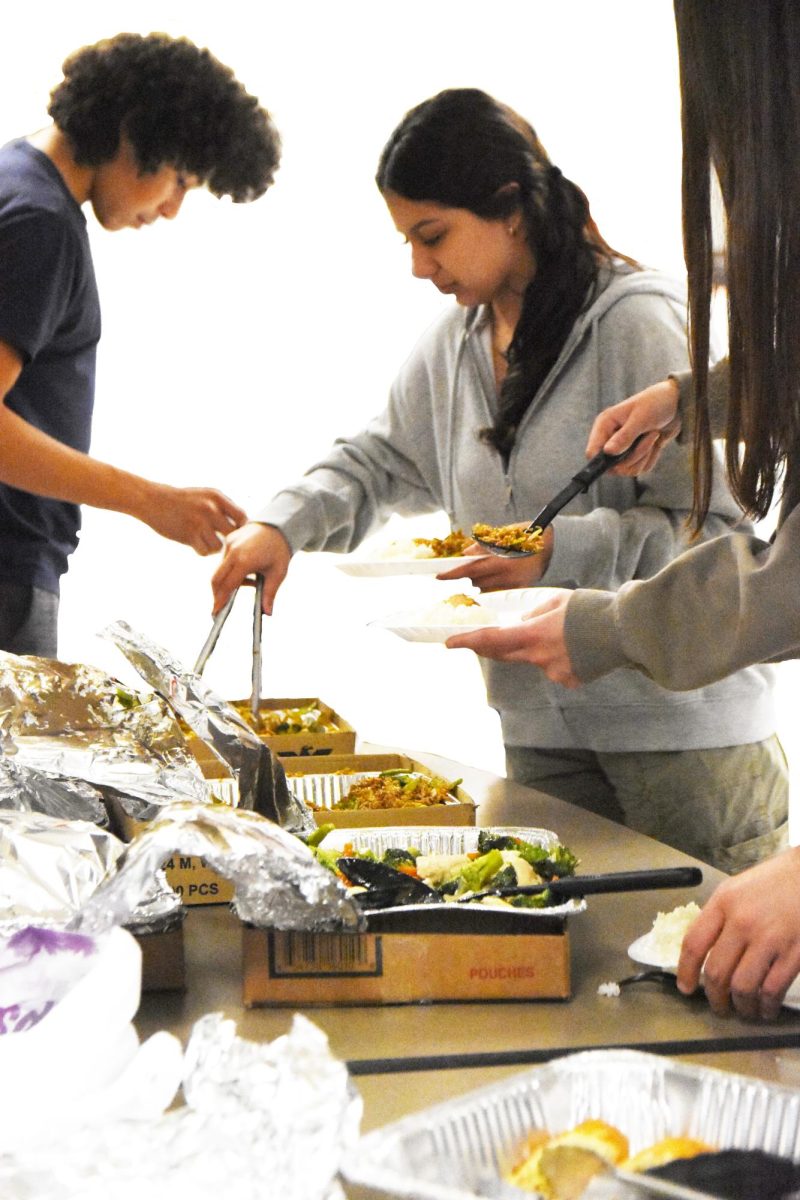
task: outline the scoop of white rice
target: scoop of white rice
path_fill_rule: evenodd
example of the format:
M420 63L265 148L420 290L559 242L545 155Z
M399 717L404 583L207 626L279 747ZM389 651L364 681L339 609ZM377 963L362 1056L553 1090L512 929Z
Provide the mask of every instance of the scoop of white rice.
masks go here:
M420 615L418 625L449 626L469 626L497 624L497 613L479 604L469 605L453 605L443 601Z
M398 559L402 560L415 559L425 559L435 557L433 550L430 546L416 543L413 538L391 541L377 553L376 558L383 560L389 560Z
M659 912L647 939L648 947L659 960L670 966L677 964L683 939L689 927L700 913L700 906L695 902L690 902L667 912Z

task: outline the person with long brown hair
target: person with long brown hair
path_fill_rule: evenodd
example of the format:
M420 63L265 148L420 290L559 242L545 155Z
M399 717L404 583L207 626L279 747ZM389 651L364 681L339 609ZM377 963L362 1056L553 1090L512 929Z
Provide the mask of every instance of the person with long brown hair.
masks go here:
M410 246L413 273L457 300L423 336L393 385L387 409L359 434L339 441L303 480L279 493L250 524L230 534L213 586L217 609L250 571L263 572L268 612L295 550L350 551L395 510L408 514L445 510L453 527L468 530L478 521L505 525L539 510L569 479L593 419L612 397L650 384L686 353L684 290L611 249L596 228L585 194L553 164L532 127L521 116L481 90L460 88L441 92L408 111L388 140L379 161L377 183L395 226ZM727 870L740 870L785 844L788 793L784 758L775 736L770 670L759 667L678 698L639 674L620 673L573 697L526 666L491 666L486 675L489 702L500 714L509 776L666 841ZM469 580L484 590L542 583L615 587L654 574L688 544L684 526L691 502L690 450L675 446L646 480L603 477L547 529L541 554L521 562L477 555L440 577ZM717 471L701 537L728 533L742 517Z
M623 451L641 433L646 438L616 473L629 477L654 467L668 442L689 443L694 449L694 523L699 525L707 508L713 437L725 437L727 469L733 492L747 513L764 518L780 493L777 531L770 543L743 531L693 547L650 580L628 584L617 592L580 590L564 593L533 613L518 631L454 638L450 642L505 661L533 663L570 688L626 666L671 689L701 687L749 664L800 657L800 191L800 8L794 0L674 0L682 97L684 242L689 284L693 376L679 373L602 412L593 426L586 453ZM746 1016L775 1017L790 983L800 970L800 848L793 848L719 888L685 938L678 983L687 992L695 989L702 973L710 1003L720 1013L731 1003ZM706 366L712 295L712 242L711 173L718 176L726 218L726 274L730 356L709 373Z

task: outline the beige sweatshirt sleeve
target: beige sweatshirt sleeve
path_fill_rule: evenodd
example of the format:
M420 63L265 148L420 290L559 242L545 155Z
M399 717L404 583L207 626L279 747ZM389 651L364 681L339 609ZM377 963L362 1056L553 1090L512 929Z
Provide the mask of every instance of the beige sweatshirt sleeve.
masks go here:
M724 436L726 420L729 380L729 364L726 358L721 360L710 369L708 379L709 413L713 438L720 438ZM673 373L669 377L675 380L679 388L679 412L681 416L681 430L677 439L680 444L691 442L694 426L694 404L691 371Z
M569 601L564 635L575 672L587 683L619 667L638 669L669 689L684 690L707 685L747 665L800 657L800 505L788 514L771 545L752 535L733 533L690 549L649 580L627 583L617 592L577 590ZM724 418L725 372L714 371L713 422Z

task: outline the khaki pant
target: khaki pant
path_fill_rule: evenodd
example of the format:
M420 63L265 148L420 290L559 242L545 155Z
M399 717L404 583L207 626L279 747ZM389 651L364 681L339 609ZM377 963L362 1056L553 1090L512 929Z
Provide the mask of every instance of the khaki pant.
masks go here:
M785 755L776 735L762 742L730 747L682 751L609 753L563 749L553 750L506 746L507 777L639 831L733 875L788 846L788 773Z

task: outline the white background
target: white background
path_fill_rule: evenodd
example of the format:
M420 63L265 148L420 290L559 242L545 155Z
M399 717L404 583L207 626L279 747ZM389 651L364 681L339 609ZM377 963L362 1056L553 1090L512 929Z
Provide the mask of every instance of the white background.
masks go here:
M137 472L177 484L218 486L251 511L320 456L335 436L355 432L382 406L392 377L424 328L449 300L410 275L408 256L372 181L382 145L407 108L446 86L479 86L515 107L533 123L554 161L587 192L600 229L612 245L648 264L681 275L679 106L672 6L668 0L508 0L500 7L468 0L410 0L394 6L375 0L198 3L192 0L39 1L6 15L0 94L0 141L43 126L48 96L69 51L123 30L184 35L212 49L272 113L284 139L284 158L274 188L254 204L236 206L201 193L190 195L177 221L108 235L88 216L103 309L93 453ZM343 576L331 555L297 555L264 636L264 695L323 697L368 740L436 752L503 773L498 718L487 709L478 663L471 653L403 642L366 624L374 617L434 600L447 585L418 580L366 581ZM96 635L112 620L123 618L191 665L210 627L210 577L213 563L119 515L86 510L82 540L63 587L59 656L92 662L135 684L138 680L114 646ZM249 695L252 593L242 591L205 674L229 698ZM790 687L797 678L794 666L782 668L781 732L794 756ZM445 533L445 517L392 524L391 535ZM584 443L579 436L564 478L583 463Z

